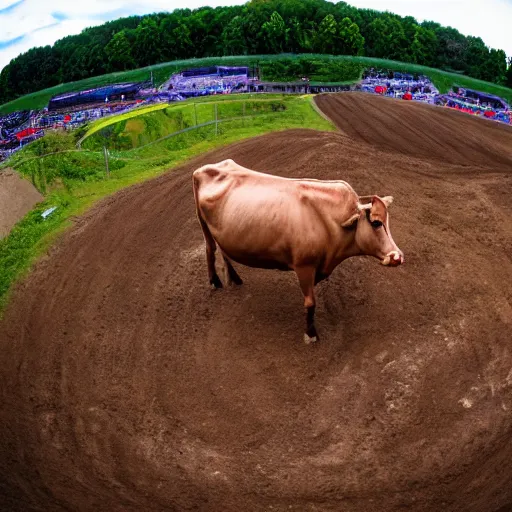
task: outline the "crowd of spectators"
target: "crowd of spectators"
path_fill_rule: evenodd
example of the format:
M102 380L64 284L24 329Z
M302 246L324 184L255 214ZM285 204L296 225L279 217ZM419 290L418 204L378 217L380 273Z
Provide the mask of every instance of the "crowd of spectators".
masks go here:
M374 93L401 99L421 101L433 104L439 92L432 82L426 76L388 71L384 71L376 70L372 68L364 74L359 89L360 91Z
M480 116L505 123L512 124L512 109L503 99L493 95L469 89L460 88L456 88L453 91L436 97L436 104L442 106L464 112L473 115Z
M0 160L8 156L18 149L23 145L39 137L39 131L30 127L30 121L34 112L28 111L18 111L0 117Z
M446 107L508 124L512 124L512 111L504 100L496 96L468 89L457 88L457 92L452 91L447 94L441 94L431 81L425 76L370 69L363 76L363 80L355 89L366 92L408 100L414 100Z
M512 124L512 110L505 104L503 105L484 101L480 102L479 98L467 97L462 93L457 93L451 92L447 94L437 96L434 104L456 110L472 115L479 116L509 124Z
M167 85L167 91L175 93L183 97L189 97L214 94L228 94L236 92L247 92L249 79L246 75L239 75L221 76L217 75L197 76L185 76L181 73L173 76Z
M126 98L124 94L118 94L109 100L107 96L99 103L97 91L108 90L104 88L86 91L97 103L68 105L62 108L56 108L57 101L51 111L46 108L40 111L22 111L0 116L0 161L30 142L44 135L46 131L53 129L71 129L92 120L128 111L142 104L182 101L186 98L214 94L226 94L253 91L268 92L266 87L258 86L259 82L249 78L247 68L225 68L215 67L187 71L175 74L158 89L152 87L138 88L136 94ZM475 91L462 89L446 94L440 94L438 90L426 76L372 69L365 71L361 82L354 87L344 86L309 86L309 93L332 92L350 89L397 98L424 102L439 105L502 122L512 124L512 113L509 106L500 98ZM57 98L63 100L74 95L70 93ZM123 92L122 85L117 84L119 91ZM85 95L80 96L82 102ZM132 89L138 84L132 84ZM270 84L276 87L280 84Z
M156 100L152 96L146 100L140 99L128 101L105 102L88 105L82 105L50 111L46 108L39 111L30 111L16 112L0 118L0 161L8 157L28 143L41 137L49 130L63 129L65 130L72 129L84 123L111 115L118 114L128 111L144 103ZM167 101L165 98L160 101Z

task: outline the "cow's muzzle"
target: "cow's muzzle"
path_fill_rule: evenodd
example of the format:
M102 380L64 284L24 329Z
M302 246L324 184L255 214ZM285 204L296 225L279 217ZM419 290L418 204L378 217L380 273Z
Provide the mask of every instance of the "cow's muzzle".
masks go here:
M382 260L382 264L386 266L397 266L401 265L404 261L404 256L402 252L398 250L399 251L393 251L386 255L384 259Z

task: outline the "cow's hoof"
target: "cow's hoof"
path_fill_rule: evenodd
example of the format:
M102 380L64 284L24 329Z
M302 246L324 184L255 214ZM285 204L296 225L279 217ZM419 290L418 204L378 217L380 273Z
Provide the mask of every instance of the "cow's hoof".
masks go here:
M211 286L213 290L221 288L223 288L223 285L218 275L215 274L210 281Z
M304 333L304 342L309 345L311 343L317 342L317 336L315 335L311 337L306 333Z
M224 287L223 286L222 283L218 277L219 276L215 276L210 282L210 283L212 290L220 289Z

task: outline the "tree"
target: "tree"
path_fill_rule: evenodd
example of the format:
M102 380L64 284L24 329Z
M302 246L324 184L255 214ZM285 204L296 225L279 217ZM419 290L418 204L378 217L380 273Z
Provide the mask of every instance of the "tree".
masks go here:
M290 51L294 53L298 53L303 50L308 49L308 40L304 29L300 21L297 17L291 17L289 24L290 26L288 34L288 46Z
M10 75L11 66L7 65L9 66L4 67L0 73L0 102L7 102L13 96L13 92L10 88L10 78L9 73Z
M358 24L352 22L350 18L346 17L338 24L338 53L349 55L362 55L364 51L365 38L361 35Z
M512 57L510 57L508 63L508 69L506 75L505 81L505 85L512 88ZM1 91L1 86L0 89Z
M396 18L386 13L381 17L376 19L369 25L366 39L369 47L368 53L372 56L382 58L401 60L406 60L408 56L407 47L407 42L404 30L400 22Z
M334 54L336 53L336 38L338 25L333 15L329 14L324 17L314 35L313 42L313 48L315 52Z
M288 30L282 17L277 11L274 11L271 16L269 21L265 22L262 27L262 29L265 34L267 41L274 53L281 53L286 45Z
M145 17L135 30L135 34L134 49L133 53L138 65L142 66L146 66L157 63L161 60L161 46L160 39L161 33L155 19L149 17Z
M403 27L405 36L409 46L414 40L418 24L415 18L411 16L407 16L401 19L401 23Z
M194 48L193 43L191 39L191 32L189 28L186 24L182 23L172 31L171 38L174 41L176 53L179 58L188 58L192 57L194 52Z
M343 1L336 2L325 0L251 0L242 5L213 8L177 9L169 13L160 13L123 18L85 29L79 34L62 38L51 47L34 48L16 57L0 73L0 102L9 101L21 95L64 82L100 75L108 71L121 70L177 59L197 58L236 54L255 55L269 53L293 52L297 53L310 51L378 57L418 63L464 73L474 77L512 85L512 72L502 51L488 48L481 39L464 36L455 29L428 20L419 24L412 16L401 17L388 12L356 8ZM330 76L330 71L316 69L317 76ZM292 74L304 74L295 69Z
M434 31L437 37L439 45L437 55L438 53L437 65L448 70L463 71L467 68L465 64L464 56L468 43L466 37L458 32L457 30L450 27L443 27L438 24Z
M240 16L235 16L226 26L222 34L222 38L224 53L224 55L234 55L247 54L247 46L244 35L244 19Z
M468 44L463 59L466 67L465 71L477 78L482 79L486 76L486 67L489 56L489 50L481 38L469 36L467 39Z
M503 50L499 50L491 49L488 58L483 75L484 79L490 81L501 84L505 83L507 70L507 60L505 52Z
M167 17L162 20L160 29L161 37L162 56L163 60L169 60L179 58L188 58L194 55L194 47L191 38L191 32L186 22L181 16L175 16L174 12L173 14Z
M105 49L109 64L109 69L112 71L125 70L130 69L135 67L135 62L131 53L131 46L124 30L122 30L113 36L111 40L107 45Z
M421 26L417 26L416 29L411 47L411 61L420 65L433 66L435 65L438 47L438 41L435 32Z

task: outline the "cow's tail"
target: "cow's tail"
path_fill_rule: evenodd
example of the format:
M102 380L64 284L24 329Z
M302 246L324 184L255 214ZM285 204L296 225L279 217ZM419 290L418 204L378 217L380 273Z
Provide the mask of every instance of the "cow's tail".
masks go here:
M201 170L199 169L193 172L193 189L194 197L196 208L196 214L199 222L201 226L207 247L213 252L217 251L216 250L216 243L207 224L202 215L199 204L198 192L200 184L200 174Z

